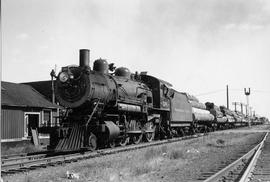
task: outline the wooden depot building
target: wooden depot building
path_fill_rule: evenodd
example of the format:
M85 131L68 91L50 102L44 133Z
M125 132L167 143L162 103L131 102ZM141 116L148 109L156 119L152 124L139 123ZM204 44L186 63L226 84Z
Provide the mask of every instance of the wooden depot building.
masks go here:
M35 129L43 127L52 127L57 125L59 121L57 117L59 114L58 109L60 107L52 103L32 87L30 85L13 83L1 81L1 86L1 142L12 142L17 141L30 140L32 135L31 128ZM48 137L48 135L38 135L41 137Z

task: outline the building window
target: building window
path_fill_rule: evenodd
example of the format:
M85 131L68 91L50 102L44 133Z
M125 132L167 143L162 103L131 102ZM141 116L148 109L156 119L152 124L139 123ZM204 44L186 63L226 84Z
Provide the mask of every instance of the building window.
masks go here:
M49 110L44 110L43 113L43 120L41 126L42 127L50 127L52 122L51 120L52 118L51 111Z

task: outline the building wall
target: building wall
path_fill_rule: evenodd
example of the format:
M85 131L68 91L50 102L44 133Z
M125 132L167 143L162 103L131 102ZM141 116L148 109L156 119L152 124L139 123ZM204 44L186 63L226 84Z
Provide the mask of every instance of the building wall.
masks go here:
M57 122L59 120L54 117L58 116L57 109L48 109L23 107L3 106L2 105L1 116L1 141L4 142L15 141L19 141L23 139L27 139L25 137L25 114L28 113L39 113L39 127L42 127L42 124L46 118L43 111L50 111L51 119L50 124L51 125L47 127L54 126ZM48 135L41 134L39 135L43 137Z
M13 139L22 138L24 135L24 111L21 110L17 108L3 108L2 106L1 115L1 135L2 139Z

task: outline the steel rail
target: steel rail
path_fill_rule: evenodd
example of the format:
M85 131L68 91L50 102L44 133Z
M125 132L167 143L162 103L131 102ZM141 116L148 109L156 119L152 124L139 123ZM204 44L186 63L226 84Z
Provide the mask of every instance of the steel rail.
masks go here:
M268 136L268 133L267 133L264 138L262 142L261 142L259 147L256 152L252 158L252 159L249 164L244 173L239 181L240 182L245 182L249 181L250 178L252 174L252 172L255 168L255 166L260 155L262 151L263 146L267 136Z
M48 154L52 152L48 150L43 150L45 151L39 151L27 153L21 153L17 154L5 155L1 156L1 159L9 159L23 157L37 155L44 154Z
M178 141L190 139L197 138L207 135L207 133L205 134L199 134L177 138L168 139L160 141L154 141L149 143L145 143L134 145L129 145L129 146L113 148L113 149L109 148L92 152L91 151L76 153L75 154L63 155L56 156L43 158L35 160L25 161L15 163L11 163L3 164L2 167L2 174L14 173L31 169L40 168L48 166L51 166L64 163L68 163L79 160L92 158L99 157L112 154L129 151L155 146L172 143L178 142Z
M236 160L232 163L227 166L216 173L210 177L203 181L206 182L216 182L220 180L226 174L239 166L239 164L243 162L245 160L243 159L251 158L254 154L256 150L257 152L259 148L265 140L268 133L266 133L264 137L260 143L253 148L248 152L241 157Z
M1 162L2 167L3 165L15 163L19 161L19 162L26 161L34 160L44 158L48 155L45 154L40 154L36 155L29 156L17 157L5 159L2 159Z

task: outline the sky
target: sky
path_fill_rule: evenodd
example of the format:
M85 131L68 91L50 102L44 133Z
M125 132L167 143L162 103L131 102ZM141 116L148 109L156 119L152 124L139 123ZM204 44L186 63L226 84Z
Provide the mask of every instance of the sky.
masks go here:
M246 103L246 98L244 94L244 88L251 88L250 104L257 114L270 118L270 112L268 108L270 100L270 1L265 0L132 0L24 0L2 0L2 80L18 83L50 79L50 70L56 67L58 72L64 66L78 63L79 49L83 48L90 49L91 66L95 59L103 58L119 67L122 66L127 67L133 72L147 71L149 74L170 82L176 90L189 93L198 97L201 102L211 101L219 105L226 105L226 85L229 85L230 107L232 102L241 102Z

